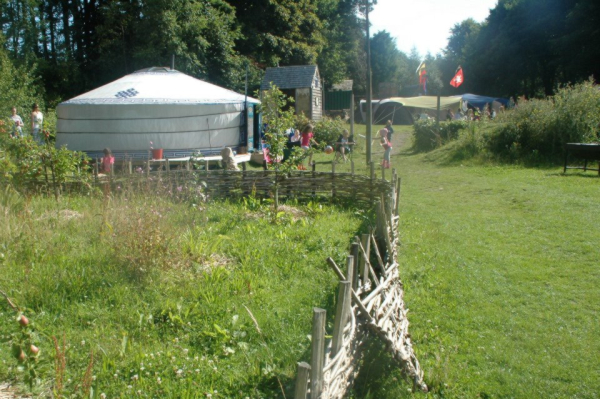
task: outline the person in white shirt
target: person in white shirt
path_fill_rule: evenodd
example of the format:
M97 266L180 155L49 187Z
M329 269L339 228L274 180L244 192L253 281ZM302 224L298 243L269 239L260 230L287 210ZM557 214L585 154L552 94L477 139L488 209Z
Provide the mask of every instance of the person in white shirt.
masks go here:
M22 127L24 124L21 118L17 113L17 111L16 107L12 107L11 112L12 112L11 119L14 123L14 126L11 135L11 137L16 138L22 137Z
M37 103L33 105L33 109L31 114L32 132L33 137L36 142L43 145L43 140L41 136L41 133L43 125L43 115L39 108Z

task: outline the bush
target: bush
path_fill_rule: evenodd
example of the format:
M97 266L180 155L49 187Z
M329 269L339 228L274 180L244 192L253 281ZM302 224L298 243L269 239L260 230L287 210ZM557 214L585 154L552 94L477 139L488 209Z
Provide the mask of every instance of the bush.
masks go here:
M30 136L17 139L10 138L3 128L10 124L6 122L0 125L0 182L6 183L10 182L16 187L23 187L32 182L45 180L45 172L54 174L54 182L60 185L64 183L70 178L85 182L91 178L89 159L84 153L71 151L63 147L58 149L51 144L38 145Z
M337 117L335 118L323 117L319 122L312 122L303 114L295 116L295 128L301 131L310 123L314 126L313 132L314 134L314 138L320 145L333 145L345 129L345 125L341 118Z
M580 84L560 88L553 97L541 100L536 99L527 101L521 101L514 109L499 115L498 121L505 122L489 136L488 147L492 153L509 158L518 158L543 157L547 159L557 159L563 155L563 147L565 143L574 142L588 143L598 141L600 137L598 131L600 124L600 92L591 80Z
M417 151L430 151L443 145L450 141L455 140L459 137L459 132L468 126L468 122L460 120L445 122L440 122L439 125L433 120L417 120L413 126L413 149Z

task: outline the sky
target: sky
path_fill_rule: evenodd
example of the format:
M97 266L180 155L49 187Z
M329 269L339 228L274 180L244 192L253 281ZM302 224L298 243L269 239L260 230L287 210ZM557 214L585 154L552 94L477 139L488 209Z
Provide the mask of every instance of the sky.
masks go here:
M414 46L421 56L425 56L428 52L435 56L442 49L446 47L451 27L471 17L478 22L483 22L489 14L489 10L496 6L498 0L379 0L377 4L369 15L372 26L371 31L371 37L378 31L385 30L395 39L398 49L408 54Z

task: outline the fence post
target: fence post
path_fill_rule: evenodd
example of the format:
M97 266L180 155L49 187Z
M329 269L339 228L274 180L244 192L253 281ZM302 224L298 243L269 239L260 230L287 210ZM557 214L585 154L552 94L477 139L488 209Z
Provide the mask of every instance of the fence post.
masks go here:
M351 295L350 297L351 283L348 281L340 281L339 285L337 302L332 343L332 352L331 356L334 357L339 351L343 344L343 336L344 328L348 319L348 314L351 304Z
M399 215L399 210L400 206L399 206L401 184L401 180L400 176L397 180L396 191L396 205L395 214L398 215Z
M353 258L353 275L352 286L354 290L356 290L360 284L360 279L358 274L359 272L359 249L358 238L356 238L354 243L352 243L351 248L351 254Z
M374 198L374 190L375 170L375 166L374 162L371 162L370 165L370 200L371 204L373 204Z
M354 162L352 158L350 161L351 171L352 176L353 174L354 176L355 172Z
M352 288L353 287L355 286L354 281L354 274L355 276L354 267L354 258L352 255L348 255L347 258L347 262L346 281L352 282L351 283Z
M308 387L308 380L310 369L311 369L309 364L305 362L299 362L297 370L297 377L296 381L295 394L294 399L306 399Z
M332 163L332 177L331 175L332 181L332 198L335 198L336 194L335 183L335 169L336 163L334 160Z
M363 286L365 286L369 280L369 271L367 263L365 260L365 258L370 260L370 234L362 234L361 238L361 243L364 250L364 255L366 256L360 258L361 263L361 267L360 269L362 274L363 280Z
M381 170L381 175L382 181L385 181L385 169L382 165Z
M316 195L315 187L314 182L315 177L316 179L316 173L315 175L316 169L316 165L315 161L312 161L311 165L312 177L312 185L313 189L312 194L313 199Z
M310 378L311 390L311 399L320 399L323 388L323 372L325 356L324 352L325 346L325 332L326 310L318 308L313 308L313 315L312 339L311 360Z

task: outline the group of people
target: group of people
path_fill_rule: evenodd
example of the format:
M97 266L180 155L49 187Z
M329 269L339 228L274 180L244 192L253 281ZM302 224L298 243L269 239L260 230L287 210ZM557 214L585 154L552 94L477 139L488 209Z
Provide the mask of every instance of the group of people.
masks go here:
M497 113L495 109L487 104L483 107L483 111L478 107L468 108L465 114L460 110L454 114L450 109L447 111L446 118L447 121L456 120L479 121L485 119L495 119ZM498 111L502 112L505 108L501 105Z
M33 137L35 141L41 144L43 141L41 134L43 125L43 114L40 110L38 104L34 104L30 115L31 127L31 132ZM12 138L19 138L24 136L23 129L24 123L21 117L17 113L17 107L12 107L11 111L11 115L10 119L14 122L13 128L10 134Z

